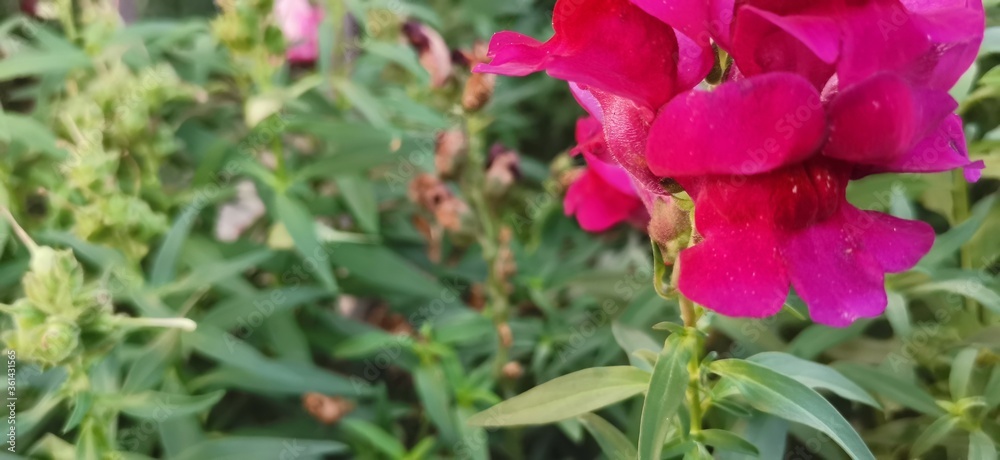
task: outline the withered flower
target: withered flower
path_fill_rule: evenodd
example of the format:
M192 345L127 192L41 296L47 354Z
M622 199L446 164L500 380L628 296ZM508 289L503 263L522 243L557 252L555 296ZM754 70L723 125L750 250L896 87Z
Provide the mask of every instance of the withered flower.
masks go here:
M436 138L435 155L435 163L436 169L440 177L450 178L454 176L460 168L464 162L468 153L468 142L466 133L462 129L454 128L439 133Z
M403 24L402 31L408 41L418 52L420 63L431 76L431 87L436 88L444 87L452 71L451 54L444 40L438 32L426 25L414 20L410 20Z

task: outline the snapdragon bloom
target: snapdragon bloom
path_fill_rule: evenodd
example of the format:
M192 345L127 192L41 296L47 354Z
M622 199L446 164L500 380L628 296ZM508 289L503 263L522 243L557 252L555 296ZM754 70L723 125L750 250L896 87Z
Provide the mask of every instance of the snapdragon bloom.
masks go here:
M558 0L554 16L555 36L544 44L511 32L498 33L491 44L492 63L477 70L521 76L538 70L571 82L578 99L605 126L606 158L628 172L651 213L653 197L668 195L660 182L669 179L683 187L695 202L695 239L680 255L679 291L698 303L729 316L764 317L779 312L792 286L805 302L816 322L842 327L861 317L878 316L886 306L884 274L910 269L932 246L935 234L929 225L856 208L845 200L848 181L872 174L895 172L937 172L962 167L973 181L983 164L969 162L956 103L946 92L971 63L982 38L983 11L980 0L631 0ZM696 86L708 73L706 54L713 42L735 57L724 83L711 90Z
M643 229L649 223L649 214L637 192L628 173L616 164L607 163L600 158L606 157L607 144L604 139L603 127L596 118L590 116L578 120L576 131L578 146L571 151L575 155L583 155L587 165L581 175L569 186L564 201L564 208L567 215L575 215L581 227L589 232L602 232L622 223L630 223Z
M274 7L275 17L288 45L286 56L289 61L295 63L312 63L317 59L319 51L318 32L325 13L321 7L312 5L309 0L276 0Z

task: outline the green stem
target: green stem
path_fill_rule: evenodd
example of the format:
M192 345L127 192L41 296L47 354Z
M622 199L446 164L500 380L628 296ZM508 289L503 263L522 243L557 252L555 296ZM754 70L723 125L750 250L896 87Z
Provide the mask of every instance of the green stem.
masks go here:
M953 195L953 225L959 225L967 220L970 214L970 208L968 188L968 184L961 169L952 172L953 178L952 197ZM960 265L963 270L972 271L974 263L974 250L973 243L970 241L962 245L960 252ZM975 300L969 297L965 297L965 303L967 311L980 320L983 320L983 312Z

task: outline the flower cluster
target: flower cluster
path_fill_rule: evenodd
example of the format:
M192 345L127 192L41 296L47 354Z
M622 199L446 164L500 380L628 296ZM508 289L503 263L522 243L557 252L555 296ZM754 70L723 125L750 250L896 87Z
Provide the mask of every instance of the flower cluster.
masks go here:
M817 322L840 327L881 313L886 306L885 273L908 270L929 250L935 236L929 225L856 208L846 201L847 182L872 174L937 172L964 167L968 180L976 180L983 164L969 162L956 103L947 92L973 62L983 37L984 10L979 0L558 0L553 15L554 36L545 43L508 31L493 36L489 62L476 70L519 77L539 70L569 82L580 103L603 125L603 139L585 142L581 149L593 171L572 189L566 204L588 229L600 230L613 217L619 219L629 207L608 197L624 190L610 171L627 174L650 213L657 199L671 199L667 183L681 186L695 203L693 244L679 254L678 290L696 302L728 316L763 317L779 312L793 286ZM717 85L704 82L711 72Z

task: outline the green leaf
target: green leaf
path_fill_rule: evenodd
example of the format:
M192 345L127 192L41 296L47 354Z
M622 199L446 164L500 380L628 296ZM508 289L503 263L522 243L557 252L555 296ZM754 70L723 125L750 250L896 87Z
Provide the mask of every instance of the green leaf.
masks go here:
M787 352L791 354L807 360L813 360L828 349L851 340L861 335L871 322L870 320L860 320L846 328L833 328L818 324L810 326L802 332L789 344Z
M457 430L451 411L450 385L440 366L422 365L413 372L414 385L421 404L429 418L438 429L443 441L450 445L455 444L458 440Z
M815 391L793 379L755 363L739 360L730 359L713 362L709 367L715 373L733 380L749 403L757 409L796 422L812 427L828 435L854 459L874 459L873 455L853 428L833 406Z
M946 415L937 419L922 432L915 440L910 452L911 457L917 458L928 451L946 437L958 424L961 420L950 415Z
M997 451L996 444L987 434L980 430L970 433L969 455L969 459L982 460L997 460L998 456Z
M998 366L993 368L990 376L984 388L983 394L986 404L987 409L992 409L1000 405L1000 366Z
M201 395L193 395L171 394L153 391L146 391L128 395L109 394L99 396L102 406L111 408L139 418L150 419L159 421L181 416L199 414L209 409L217 403L225 393L224 389Z
M838 363L833 366L843 374L863 387L903 406L928 415L939 416L944 414L944 410L938 405L933 397L918 386L911 382L877 369L854 363Z
M0 82L28 76L67 72L74 69L88 67L91 63L89 57L80 50L71 48L63 48L50 50L26 50L0 60Z
M666 341L655 364L643 406L640 424L638 451L640 460L659 460L665 439L672 420L685 399L689 378L687 366L692 356L692 341L697 339L680 334L672 334Z
M344 176L336 178L336 184L341 195L361 229L370 234L379 234L379 222L378 203L371 182L364 178L355 176Z
M149 285L154 286L161 286L174 279L178 257L181 253L182 246L188 237L198 214L203 209L199 203L192 203L185 208L183 212L179 215L156 252L149 278Z
M616 366L586 369L553 379L489 409L476 414L467 421L470 425L490 427L545 424L575 417L604 407L639 394L646 390L650 377L649 373L630 366Z
M958 401L968 396L969 384L978 354L978 350L971 348L965 348L958 353L952 362L952 366L949 378L949 386L953 401Z
M226 374L205 374L191 382L193 386L207 386L215 379L234 386L277 394L300 394L313 391L331 395L364 394L369 390L367 382L351 380L325 370L306 364L271 360L245 342L227 333L210 326L203 326L193 332L182 335L184 343L201 353L231 367Z
M7 142L17 142L32 150L48 154L62 160L66 156L66 152L57 146L57 138L47 126L30 117L13 113L5 113L0 110L0 141ZM4 62L0 59L0 65Z
M890 291L886 293L888 301L885 315L897 336L904 338L909 337L912 333L912 324L907 306L907 298L896 292Z
M391 458L402 458L406 453L405 446L393 435L385 431L380 427L366 421L351 417L341 421L340 424L348 433L357 438Z
M385 117L384 112L377 98L373 95L365 88L356 84L349 80L341 79L334 79L333 85L343 97L369 121L372 125L380 127L387 127L388 123Z
M271 458L275 459L282 458L320 458L327 454L335 454L347 452L347 446L335 441L266 437L227 436L222 438L210 439L189 447L171 460L201 460L205 459L222 460L239 460Z
M605 455L611 460L633 460L637 458L637 452L635 447L631 441L619 430L613 425L602 418L594 414L589 413L580 416L579 420L582 425L595 439Z
M243 328L251 328L278 312L286 311L328 296L329 292L318 287L298 286L292 286L261 291L250 297L239 296L224 300L213 306L206 315L198 320L199 325L210 325L226 330L236 327Z
M274 255L273 251L266 249L245 253L228 260L218 260L207 263L198 263L191 272L175 283L170 285L167 291L174 293L191 291L218 284L231 278L238 277L244 272L259 265Z
M941 265L955 254L965 243L969 241L982 225L988 216L996 200L995 194L981 201L975 206L969 219L936 238L935 242L928 254L922 259L916 268L927 271L934 267Z
M872 406L881 409L881 405L870 395L856 384L832 368L818 363L801 359L789 354L777 352L765 352L749 358L748 360L769 368L794 379L811 388L828 390L844 398Z
M647 371L652 371L653 365L635 354L640 350L647 350L658 354L661 348L653 338L643 331L626 325L618 321L614 321L611 328L613 336L618 344L625 352L629 359L631 365Z
M299 252L305 260L309 262L308 266L313 268L327 289L335 292L339 289L329 263L330 254L325 249L319 240L314 219L303 205L287 195L280 194L275 197L275 205L278 218L285 226L292 238Z
M92 393L88 391L81 393L74 398L73 405L73 409L63 426L62 432L66 433L77 427L90 410L92 406L94 398Z
M373 291L380 293L393 293L425 299L444 298L445 288L434 278L388 248L375 245L340 244L335 247L329 257L336 266L347 268L348 278L357 280L373 287ZM386 276L386 267L392 267L392 276ZM456 308L463 306L457 298L453 303Z
M911 294L919 294L933 292L948 292L964 296L975 300L995 313L1000 314L1000 294L983 283L980 280L973 278L967 279L957 279L941 281L923 284L909 289L907 292Z
M703 444L724 450L749 455L756 457L759 456L759 451L754 445L733 432L716 429L706 429L695 434L694 438Z

